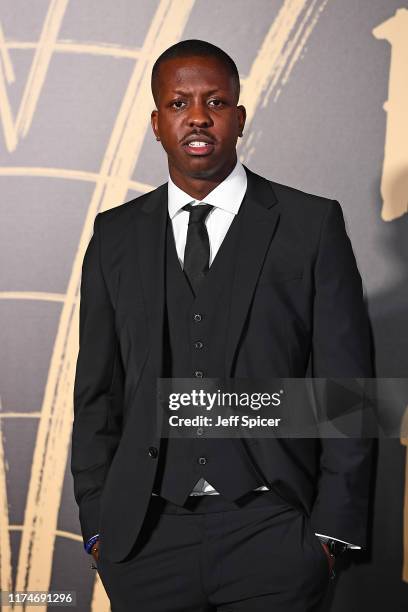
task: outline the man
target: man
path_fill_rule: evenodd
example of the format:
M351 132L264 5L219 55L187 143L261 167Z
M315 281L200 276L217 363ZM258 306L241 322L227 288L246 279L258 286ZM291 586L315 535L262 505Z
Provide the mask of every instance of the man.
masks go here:
M157 422L157 379L161 377L210 378L246 378L305 377L310 362L312 377L372 377L368 321L364 305L362 286L339 203L279 184L255 174L237 160L236 141L243 135L246 113L239 101L239 76L233 60L219 48L203 41L185 40L169 48L157 59L152 72L152 90L157 109L151 115L152 130L168 156L169 181L147 194L98 215L83 264L81 290L80 343L75 384L71 466L85 547L93 555L114 612L196 610L301 612L316 610L329 582L335 556L346 547L365 547L371 448L370 440L298 438L209 439L200 429L192 438L180 439L161 437Z

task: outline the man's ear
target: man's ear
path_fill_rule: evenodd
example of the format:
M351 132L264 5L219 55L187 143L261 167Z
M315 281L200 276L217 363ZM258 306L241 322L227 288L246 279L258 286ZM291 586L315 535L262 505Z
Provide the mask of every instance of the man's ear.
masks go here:
M156 140L160 140L159 134L158 131L158 113L157 109L154 109L151 113L151 125L156 138Z
M240 135L243 131L245 126L246 118L246 110L244 106L242 105L238 105L240 106L237 106L238 113L238 117L240 130Z

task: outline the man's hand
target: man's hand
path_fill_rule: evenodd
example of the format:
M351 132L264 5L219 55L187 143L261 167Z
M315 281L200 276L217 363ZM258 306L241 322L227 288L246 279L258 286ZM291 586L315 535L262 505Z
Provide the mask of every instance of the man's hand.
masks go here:
M99 553L99 540L97 540L93 545L91 551L91 553L96 563L98 561Z
M333 569L335 564L335 557L331 555L328 545L324 542L320 540L319 540L325 552L327 557L328 557L329 567L330 572L332 572Z

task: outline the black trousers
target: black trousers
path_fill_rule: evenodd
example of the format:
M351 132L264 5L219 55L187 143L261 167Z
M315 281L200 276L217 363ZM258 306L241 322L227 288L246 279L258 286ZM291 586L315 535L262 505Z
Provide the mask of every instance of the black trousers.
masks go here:
M229 502L220 495L190 498L183 508L153 495L142 530L130 555L118 564L104 558L102 538L99 549L98 573L110 599L112 612L306 612L318 611L330 581L328 560L321 544L311 527L309 517L290 506L271 491L249 493L237 502Z

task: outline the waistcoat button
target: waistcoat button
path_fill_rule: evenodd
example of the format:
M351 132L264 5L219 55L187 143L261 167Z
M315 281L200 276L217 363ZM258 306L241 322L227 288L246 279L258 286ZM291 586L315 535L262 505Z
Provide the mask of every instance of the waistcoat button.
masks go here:
M194 314L194 318L193 316L195 322L198 322L202 320L202 315L198 313Z
M202 465L205 465L207 463L207 459L204 457L199 457L198 459L198 463Z
M198 342L195 342L194 346L196 347L194 348L201 349L203 346L203 342L199 341L197 341Z
M152 458L156 458L158 455L158 451L156 447L149 447L148 452L149 456Z
M201 371L195 371L194 375L196 376L194 377L203 377L203 372Z

